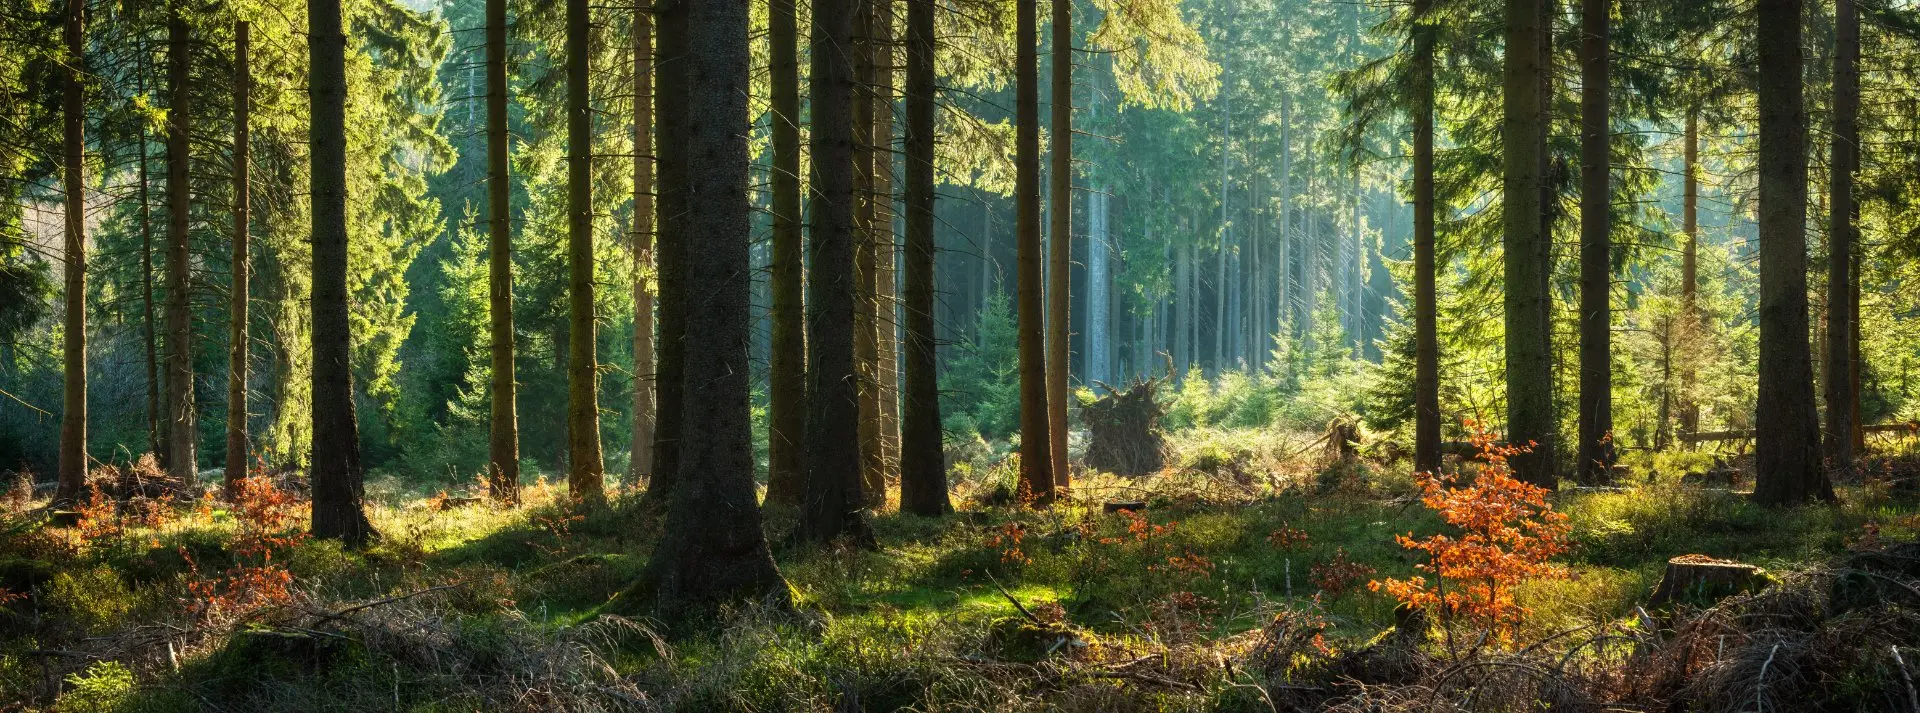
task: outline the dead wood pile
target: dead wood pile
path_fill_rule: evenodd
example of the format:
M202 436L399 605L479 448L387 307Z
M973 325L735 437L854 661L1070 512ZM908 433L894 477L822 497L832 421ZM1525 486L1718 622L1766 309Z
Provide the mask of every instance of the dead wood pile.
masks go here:
M1142 379L1137 377L1119 391L1103 383L1095 383L1107 393L1082 408L1082 417L1088 428L1090 438L1084 461L1090 469L1126 476L1142 476L1160 471L1165 465L1168 450L1161 425L1163 411L1155 396L1162 380L1156 378Z

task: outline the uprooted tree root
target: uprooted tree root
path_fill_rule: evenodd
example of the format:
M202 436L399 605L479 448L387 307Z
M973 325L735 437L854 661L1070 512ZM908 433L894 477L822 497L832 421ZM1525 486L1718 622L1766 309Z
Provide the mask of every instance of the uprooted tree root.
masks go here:
M1124 476L1142 476L1160 471L1166 463L1168 450L1161 424L1163 411L1155 396L1161 380L1136 378L1119 391L1105 384L1097 384L1108 393L1082 407L1082 417L1089 429L1090 439L1085 458L1087 468Z

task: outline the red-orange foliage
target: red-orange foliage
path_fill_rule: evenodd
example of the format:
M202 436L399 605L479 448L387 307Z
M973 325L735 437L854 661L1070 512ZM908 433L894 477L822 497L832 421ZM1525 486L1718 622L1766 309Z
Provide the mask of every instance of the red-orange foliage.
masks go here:
M1302 530L1292 527L1287 523L1283 522L1282 527L1269 533L1267 540L1270 547L1285 551L1293 551L1306 545L1310 539L1308 534Z
M1370 590L1383 591L1407 605L1440 610L1442 614L1460 616L1476 623L1501 642L1510 640L1512 630L1530 611L1515 601L1514 590L1523 580L1566 578L1565 569L1549 561L1567 549L1568 519L1546 502L1548 490L1514 479L1507 459L1532 447L1497 446L1494 435L1467 421L1484 463L1470 484L1461 485L1456 475L1419 474L1424 503L1460 532L1415 539L1410 534L1396 537L1401 547L1426 553L1430 560L1417 568L1438 575L1439 580L1430 586L1424 577L1369 581Z
M222 614L242 614L262 607L283 605L293 600L293 576L282 563L275 562L275 552L284 553L307 539L309 535L302 526L303 505L296 496L277 487L270 478L256 475L238 480L232 498L234 516L240 527L230 547L236 563L224 572L214 576L202 576L197 563L184 548L180 551L190 567L188 608L197 615L210 618Z
M1375 573L1375 568L1365 564L1349 560L1344 548L1337 548L1333 558L1326 562L1314 565L1311 570L1311 579L1318 588L1329 597L1338 597L1344 594L1355 581L1369 577Z

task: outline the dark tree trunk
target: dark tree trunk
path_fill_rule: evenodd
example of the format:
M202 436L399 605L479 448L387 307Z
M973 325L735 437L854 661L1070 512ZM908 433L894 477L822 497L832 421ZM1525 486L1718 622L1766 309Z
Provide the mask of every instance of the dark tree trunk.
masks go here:
M855 158L853 110L856 86L851 54L833 49L852 46L855 0L813 0L811 88L812 222L808 237L811 278L807 283L808 404L806 522L803 530L809 539L823 542L846 536L870 546L874 538L865 514L861 472L859 387L855 370L853 330L858 290L855 266Z
M748 0L701 0L686 4L685 76L692 93L665 95L665 103L685 103L694 120L685 126L688 192L701 200L688 201L684 226L701 240L687 242L681 256L689 283L702 286L699 296L686 301L685 388L699 397L686 400L682 427L700 435L681 444L679 481L670 500L663 537L650 564L656 614L670 620L679 613L731 600L788 601L787 587L773 561L762 528L754 478L750 423L749 340L752 317L749 299L751 276L748 189L747 97L749 93Z
M1441 465L1441 418L1439 402L1435 233L1436 213L1434 190L1434 78L1435 28L1427 23L1414 27L1414 82L1415 100L1412 119L1414 134L1414 251L1416 370L1414 389L1415 419L1415 444L1414 467L1417 472L1438 473ZM1414 17L1425 18L1432 10L1433 0L1415 0Z
M167 147L169 220L166 259L167 386L168 466L170 476L191 489L197 482L197 435L192 348L193 340L189 294L190 285L189 226L191 202L189 178L192 119L190 100L192 91L189 69L189 25L177 11L169 22L168 90L170 94Z
M852 114L854 127L856 274L857 287L854 348L859 394L858 440L860 445L864 503L876 509L885 504L886 477L881 443L878 353L879 308L879 278L878 274L879 232L876 186L875 105L873 94L877 81L877 43L875 39L874 5L884 0L855 0L853 47L856 84Z
M1828 316L1825 373L1826 418L1825 457L1830 468L1849 470L1854 458L1854 419L1858 396L1854 371L1858 368L1853 338L1858 328L1855 297L1858 287L1853 265L1857 248L1856 203L1854 192L1854 173L1858 168L1859 54L1859 16L1854 0L1836 0L1836 42L1834 65L1833 129L1830 166L1830 245L1828 261Z
M1579 396L1577 478L1589 486L1608 482L1616 452L1612 439L1611 324L1610 290L1612 282L1609 83L1610 79L1609 41L1611 0L1582 0L1582 100L1580 328L1580 392Z
M154 304L154 277L147 125L140 121L138 133L138 185L141 244L141 293L144 323L145 363L147 374L147 421L149 446L162 468L167 467L166 431L162 419L161 373L159 367L158 326ZM143 42L139 48L139 60L136 71L136 93L145 95L145 85L147 48Z
M589 93L590 56L589 0L567 0L566 11L568 169L569 329L568 393L569 493L574 502L589 506L604 504L604 469L599 432L598 399L597 328L594 299L594 246L592 200L592 112Z
M489 295L491 378L491 418L489 448L489 489L491 498L506 504L518 503L519 459L513 295L512 235L510 212L510 162L506 58L507 0L486 0L487 148L488 152Z
M234 190L233 216L230 351L226 445L225 493L228 500L237 495L237 482L246 475L249 451L247 397L247 385L249 377L248 310L250 268L249 264L250 166L250 22L238 21L235 25L236 40L235 59L233 166Z
M84 0L68 0L64 15L63 36L66 52L62 94L63 132L64 245L63 250L65 302L63 408L58 467L58 485L53 502L64 507L82 499L88 468L87 441L87 362L85 193L84 162L84 89L81 76L85 67Z
M771 337L769 388L769 472L767 500L784 504L799 504L804 497L806 458L806 343L803 286L804 254L800 171L797 8L795 0L769 0L769 32L772 96L772 188Z
M1067 402L1069 373L1070 267L1072 232L1072 2L1056 0L1052 4L1052 54L1051 93L1050 240L1048 260L1047 371L1047 411L1051 468L1055 486L1064 490L1070 483L1070 470L1067 460L1068 423Z
M1505 355L1509 442L1532 445L1532 452L1512 458L1516 476L1526 482L1551 488L1554 483L1551 465L1552 393L1547 284L1548 254L1542 219L1543 160L1545 127L1542 50L1546 35L1540 0L1507 0L1504 127L1505 157L1504 205Z
M905 369L901 453L901 509L917 514L933 517L951 511L943 455L943 428L939 409L934 311L935 272L935 133L936 85L934 66L936 37L935 20L936 0L907 0L905 190Z
M653 244L655 225L654 202L653 114L654 76L652 25L652 6L636 5L633 19L634 62L632 79L634 88L633 159L634 200L632 250L634 265L633 299L635 316L633 338L634 365L633 426L629 457L630 477L635 484L651 476L656 421L654 360L654 293L647 274L654 263Z
M688 204L688 154L684 139L690 115L684 101L691 91L683 60L688 53L687 26L690 0L656 0L654 6L658 40L658 59L655 64L656 92L656 158L658 170L658 228L656 244L656 281L659 329L655 381L657 396L652 476L648 491L648 498L666 498L673 490L678 479L683 399L683 341L686 336L685 305L689 298L681 255L694 239L684 226L683 216Z
M343 25L341 0L310 0L308 8L310 63L310 122L312 221L312 421L312 530L315 537L340 540L357 547L376 535L364 513L362 472L350 363L351 329L349 315L345 112L346 88L345 53L347 41Z
M1054 490L1045 352L1044 287L1041 274L1042 248L1040 222L1039 149L1039 122L1037 100L1037 0L1017 0L1016 67L1016 133L1017 269L1018 273L1017 322L1021 402L1020 490L1036 505L1047 505L1053 500Z
M1692 400L1692 389L1694 370L1692 345L1697 344L1703 325L1697 302L1698 224L1699 170L1698 109L1689 108L1686 120L1683 153L1683 229L1685 235L1682 262L1681 356L1679 417L1682 432L1689 434L1699 431L1699 410Z
M1820 461L1819 424L1814 399L1809 330L1805 227L1807 195L1807 116L1804 104L1801 0L1757 0L1758 41L1760 309L1759 387L1757 413L1755 500L1764 503L1790 505L1816 500L1833 501L1833 493Z

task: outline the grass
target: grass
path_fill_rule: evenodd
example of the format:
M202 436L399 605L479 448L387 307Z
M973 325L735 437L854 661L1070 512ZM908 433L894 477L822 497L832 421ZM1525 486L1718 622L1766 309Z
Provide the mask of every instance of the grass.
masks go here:
M1334 648L1359 649L1394 622L1394 602L1365 588L1365 579L1414 575L1417 559L1394 544L1393 536L1441 529L1395 468L1369 463L1319 470L1294 453L1310 438L1289 434L1200 431L1178 440L1174 472L1137 482L1096 475L1075 483L1081 499L1043 513L980 504L1002 474L987 469L959 486L961 512L932 519L886 512L875 519L880 551L781 545L774 553L798 604L790 613L743 605L704 625L597 617L599 606L637 577L658 534L659 519L623 496L608 510L578 516L559 506L559 486L531 484L523 509L437 508L438 500L387 481L374 484L371 517L385 537L362 553L305 541L284 554L301 595L277 607L207 619L186 614L189 581L227 566L235 518L208 509L85 544L14 514L0 532L0 587L32 594L0 611L0 690L30 710L796 710L1267 710L1245 661L1276 617L1311 616ZM1698 552L1788 572L1831 558L1865 537L1910 541L1920 534L1920 500L1877 484L1842 486L1837 506L1779 510L1753 505L1739 494L1680 485L1679 466L1638 463L1651 480L1627 489L1562 492L1553 499L1574 527L1568 580L1530 582L1519 595L1533 611L1518 639L1526 642L1580 625L1633 618L1671 556ZM1373 570L1340 582L1317 581L1336 556ZM1102 512L1108 499L1146 499L1140 517ZM794 514L770 509L767 527L777 535L791 526ZM401 598L330 619L328 613L396 596ZM1123 667L1156 656L1151 677ZM1028 622L1014 600L1042 621Z

